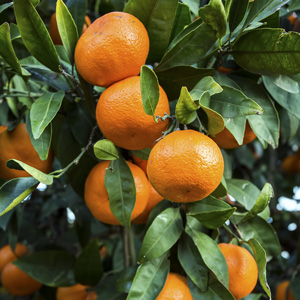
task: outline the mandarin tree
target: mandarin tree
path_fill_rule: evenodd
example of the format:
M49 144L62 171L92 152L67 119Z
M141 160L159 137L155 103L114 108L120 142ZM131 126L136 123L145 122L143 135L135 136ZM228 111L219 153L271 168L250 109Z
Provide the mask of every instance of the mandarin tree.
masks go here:
M10 0L2 0L0 6L0 299L6 300L75 300L156 300L219 300L300 299L299 189L300 171L300 43L299 26L300 6L298 0Z

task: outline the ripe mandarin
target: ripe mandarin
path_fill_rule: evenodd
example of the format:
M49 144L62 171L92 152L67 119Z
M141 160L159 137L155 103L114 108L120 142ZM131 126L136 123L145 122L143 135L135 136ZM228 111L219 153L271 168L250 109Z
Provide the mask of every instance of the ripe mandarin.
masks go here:
M277 285L276 289L275 300L296 300L289 286L290 285L290 281L286 280ZM288 296L287 298L287 290L289 287Z
M88 287L80 284L75 284L77 285L66 287L61 287L57 288L56 295L56 300L93 300L97 298L97 297L96 293L92 291L88 291Z
M229 275L229 289L235 298L237 300L241 299L251 293L255 286L257 282L258 276L258 270L257 265L255 260L248 250L242 247L235 245L222 243L218 245L226 261L228 269Z
M282 167L285 172L289 174L294 174L300 172L300 148L297 152L291 155L285 157L282 162Z
M148 160L145 160L140 158L133 154L132 153L132 158L135 164L139 166L145 173L147 176L147 164Z
M25 177L30 176L28 173L22 170L9 169L6 165L6 162L10 159L16 159L21 161L45 173L49 173L51 170L54 157L53 153L50 148L49 154L47 159L43 161L39 158L38 154L32 145L26 127L25 123L20 123L11 131L6 130L0 134L0 177L7 180L19 177Z
M159 295L156 299L157 300L193 300L193 298L188 287L187 280L186 278L178 274L174 273L169 273L165 284L160 294Z
M51 17L50 19L49 26L49 33L52 40L55 45L63 45L60 34L59 33L56 17L56 12L54 12ZM91 21L89 17L87 16L85 16L85 22L82 29L82 33L80 34L83 34L87 28L91 25Z
M101 95L97 104L96 111L96 116L99 127L105 137L111 141L117 146L130 150L138 150L146 148L152 148L156 140L162 136L162 132L167 129L169 123L168 119L164 121L160 120L156 123L152 116L148 115L144 112L141 95L140 76L134 76L125 79L114 84L105 90ZM165 113L170 114L168 98L163 89L160 86L160 97L155 111L155 115L163 116Z
M220 148L227 149L233 149L249 143L253 141L256 137L255 133L252 130L248 122L246 122L246 125L244 135L243 144L239 145L235 138L227 128L225 128L219 133L214 136L216 137L211 137L217 144Z
M110 161L102 161L97 164L91 171L87 178L85 183L85 187L84 196L86 204L91 212L95 218L104 223L109 224L116 225L120 225L119 221L116 218L111 211L109 201L107 190L105 188L105 177L106 169L108 168ZM147 177L141 169L137 166L127 161L133 176L136 188L136 201L134 209L132 213L132 219L136 218L140 214L145 210L150 193L150 188Z
M148 177L151 183L161 196L168 200L181 203L198 201L206 197L217 188L222 179L224 168L224 162L221 151L214 141L202 133L192 130L185 130L181 131L175 131L166 136L155 145L151 152L148 160L147 171Z
M144 26L137 18L130 14L122 12L112 12L102 16L92 23L78 41L75 51L75 61L76 67L81 76L88 82L94 85L106 87L116 82L128 77L138 75L140 71L141 66L145 64L149 51L149 39L147 31Z

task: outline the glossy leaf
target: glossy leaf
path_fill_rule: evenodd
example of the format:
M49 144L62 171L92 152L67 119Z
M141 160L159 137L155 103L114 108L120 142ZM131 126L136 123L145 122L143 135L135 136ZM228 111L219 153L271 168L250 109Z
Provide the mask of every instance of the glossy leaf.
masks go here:
M67 7L62 0L58 0L57 2L56 9L56 17L59 34L61 38L64 47L68 56L70 62L73 63L74 59L74 53L77 41L79 36L78 37L78 32L76 26L76 25L72 17L72 16Z
M129 292L128 296L125 300L138 300L142 299L145 300L152 300L157 298L162 289L164 285L170 269L170 261L167 259L168 253L161 256L143 263L138 269Z
M87 1L85 0L67 0L66 5L73 18L77 28L78 34L81 35L82 29L84 25L87 8Z
M226 287L228 287L229 278L227 265L225 259L220 250L216 242L207 235L205 233L201 232L194 227L197 226L197 221L193 218L188 216L187 219L186 232L193 240L205 264L215 275L218 280Z
M195 218L201 222L205 227L212 229L216 229L222 226L231 216L235 212L236 208L231 207L230 205L223 201L215 198L211 196L208 196L200 201L194 202L196 203L191 203L187 204L187 211L188 209L187 215L191 216Z
M233 32L242 21L246 13L248 7L249 1L250 0L232 0L231 3L229 14L229 24L230 32Z
M223 88L210 76L206 76L197 83L194 87L190 93L193 100L196 100L200 98L205 92L209 92L209 95L212 96L212 95L221 93L223 90Z
M176 243L180 236L183 230L183 225L181 216L179 208L168 208L165 210L156 217L148 229L143 240L142 246L140 251L138 260L140 263L144 263L152 259L156 258L160 256L166 252Z
M259 242L266 252L268 257L275 257L279 255L281 251L281 247L276 233L272 226L259 216L256 216L238 225L238 228L242 238L247 241L253 238Z
M132 212L135 205L136 197L136 191L134 179L130 169L124 158L120 157L120 158L111 162L109 167L106 171L105 176L105 187L108 193L111 211L118 220L120 224L129 228Z
M244 69L252 73L263 75L291 75L300 73L300 34L293 32L286 33L283 29L277 29L264 28L260 29L254 30L242 36L234 45L232 54L237 64Z
M199 5L199 1L197 0L182 0L182 2L188 5L192 13L196 16L198 16Z
M42 251L33 253L26 256L21 257L16 261L14 263L15 265L33 278L44 284L48 286L55 287L73 285L75 284L73 270L75 262L75 257L68 252L62 251L51 251Z
M153 116L154 120L157 122L155 114L156 107L158 103L160 95L159 85L158 80L156 75L153 71L152 69L145 65L141 68L140 78L141 90L141 91L143 107L146 114L149 115Z
M225 9L222 0L210 0L210 2L199 10L199 15L207 25L211 27L216 33L216 34L219 40L220 39L226 34L227 26L227 22Z
M172 29L171 39L170 40L172 41L174 37L175 37L183 30L185 26L188 26L191 22L191 16L189 7L187 4L178 2L176 13Z
M35 179L31 177L24 177L20 178L16 178L6 182L1 186L0 191L0 200L1 198L0 207L0 216L4 215L4 214L12 209L19 204L29 195L35 190L39 182Z
M55 48L48 31L45 26L43 21L32 4L29 0L14 0L14 9L17 22L20 32L23 41L26 47L32 55L44 65L55 72L59 72L61 65Z
M55 93L46 93L35 101L32 105L30 112L31 127L34 139L39 139L45 129L50 123L54 118L58 112L61 106L65 94L63 91L59 91Z
M201 291L205 291L207 289L208 279L208 270L205 265L200 255L198 250L190 237L184 234L180 239L178 245L178 259L181 265L186 273L193 282Z
M118 152L114 144L110 141L106 139L102 139L104 140L100 140L94 144L94 153L97 158L101 160L115 160L119 158Z
M267 264L267 260L266 253L262 246L260 244L256 239L251 239L247 242L251 247L253 251L256 262L258 267L259 275L259 280L261 285L268 296L271 297L271 291L269 286L267 282L266 268Z
M221 182L217 188L211 193L211 196L215 197L219 198L217 197L222 197L226 196L228 192L227 189L227 185L224 177L223 175Z
M100 255L99 250L99 241L96 239L92 239L89 243L82 251L76 260L74 272L75 272L75 277L76 281L84 285L93 286L97 284L100 280L103 274L103 269Z
M46 174L35 168L21 161L14 159L7 161L7 166L10 168L25 170L28 173L34 178L40 182L43 183L47 185L51 185L53 182L53 176L51 175Z
M214 30L204 23L199 19L192 23L185 29L174 39L163 57L161 61L155 69L155 72L161 72L177 66L188 65L192 65L204 59L210 49L214 44L216 40Z
M0 5L0 13L4 12L3 11L11 6L12 6L13 2L8 2L10 3L7 3Z
M148 57L148 62L156 62L160 60L163 55L169 44L170 39L172 30L173 23L175 18L178 1L176 0L146 0L142 1L136 0L130 0L125 7L123 11L131 14L135 16L143 23L147 30L149 36L150 42L150 49Z
M131 152L136 156L144 160L148 160L149 155L151 151L151 148L144 148L146 149L138 150L132 150Z

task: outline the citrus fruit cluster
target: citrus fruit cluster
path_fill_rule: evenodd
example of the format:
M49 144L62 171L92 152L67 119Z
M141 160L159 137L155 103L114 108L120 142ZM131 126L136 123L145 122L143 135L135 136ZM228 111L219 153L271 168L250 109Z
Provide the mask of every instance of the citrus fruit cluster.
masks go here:
M42 284L31 277L12 263L20 257L23 256L28 252L28 248L24 245L18 242L13 252L10 245L3 246L0 250L0 267L1 281L3 286L7 291L13 295L18 296L25 296L30 295L41 288Z

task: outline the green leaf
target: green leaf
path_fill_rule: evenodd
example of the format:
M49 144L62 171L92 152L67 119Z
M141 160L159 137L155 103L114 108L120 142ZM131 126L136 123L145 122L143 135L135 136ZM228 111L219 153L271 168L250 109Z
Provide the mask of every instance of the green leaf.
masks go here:
M0 200L1 198L0 207L0 216L4 215L4 214L12 209L19 204L29 195L35 190L38 184L37 180L31 177L25 177L13 179L4 183L0 188Z
M193 282L201 291L205 291L207 289L208 279L208 270L205 265L200 255L198 250L193 242L190 237L185 234L179 239L178 250L178 259L181 265L186 273Z
M17 72L21 75L29 76L30 74L29 72L22 68L13 48L10 35L10 28L8 23L3 23L0 27L0 41L1 45L0 50L0 54L7 63Z
M161 72L177 66L188 65L192 65L199 62L206 57L207 54L216 41L215 31L199 19L192 23L177 36L172 42L168 49L165 53L161 61L155 69L155 72Z
M106 139L104 139L97 142L96 142L93 149L94 149L94 153L97 158L101 160L115 160L119 158L118 152L114 144L110 141Z
M209 92L209 95L212 96L212 95L221 93L223 90L223 89L211 76L207 76L203 78L194 86L194 87L190 93L193 100L195 100L200 99L200 98L205 92Z
M170 101L171 100L178 99L182 86L186 86L188 90L192 90L195 85L204 77L213 75L215 73L215 69L197 68L190 66L178 66L161 72L158 72L157 75L159 79L160 85L163 87L167 94Z
M294 115L288 111L286 110L281 110L280 112L281 128L281 132L280 136L282 140L282 143L286 144L285 143L294 137L298 130L299 126L299 119Z
M298 0L291 0L289 4L289 10L292 11L299 10L300 8L300 4Z
M0 13L4 12L3 11L11 6L12 6L13 2L8 2L10 3L6 3L2 5L0 5Z
M244 69L252 73L263 75L291 75L300 73L300 35L297 33L292 31L288 33L281 29L262 28L260 29L254 30L242 36L234 45L232 54L237 64Z
M181 1L189 6L189 8L193 14L197 17L198 15L199 5L199 1L197 0L183 0Z
M177 120L182 124L189 124L193 122L196 119L197 115L197 111L200 107L199 101L193 101L192 97L191 96L186 87L182 87L180 95L178 101L176 105L175 114ZM209 93L206 94L209 98Z
M58 112L61 106L63 99L65 95L64 91L59 91L55 93L46 93L35 101L32 105L30 112L31 127L34 139L39 139L45 129L50 123L54 118Z
M120 224L126 227L130 226L131 215L135 205L136 197L136 191L134 179L130 169L123 157L120 157L119 159L112 161L106 171L105 176L105 187L108 193L111 211L118 220Z
M53 176L51 175L46 174L35 168L27 164L15 159L14 159L7 161L7 165L9 168L20 169L24 170L27 172L34 178L40 182L45 184L47 185L51 185L53 182Z
M144 263L152 259L156 258L160 256L166 252L176 243L180 236L183 230L183 225L181 216L179 208L167 208L155 218L147 231L143 240L142 246L140 251L138 260L140 263Z
M219 40L226 34L227 26L227 21L225 9L222 0L210 0L209 4L205 5L204 7L199 9L199 15L207 25L211 27L215 32L216 30L216 34Z
M149 115L153 116L153 119L157 122L155 114L155 110L159 100L160 94L160 92L158 80L156 75L153 71L152 69L147 66L143 65L141 69L140 78L141 91L143 107L146 114Z
M222 226L231 216L235 212L236 208L231 207L230 205L223 201L215 198L211 196L209 196L199 201L192 203L187 203L187 215L191 216L195 218L201 222L205 227L212 229L216 229Z
M229 280L228 270L227 265L225 259L220 250L216 242L207 235L201 232L197 228L197 220L189 216L187 216L186 232L193 240L205 264L215 275L218 280L223 285L228 288Z
M296 273L294 273L292 279L291 278L290 288L294 296L295 294L296 296L296 300L299 300L299 294L300 288L299 283L300 273L298 272Z
M232 0L229 13L229 24L230 32L233 32L242 21L247 11L249 0Z
M26 95L27 92L27 95L29 96L28 86L22 77L18 75L16 75L12 78L12 82L15 89L20 91L24 91L24 95ZM28 97L25 96L26 97L19 96L18 99L18 101L28 108L31 108L32 102L32 100Z
M43 132L39 138L38 139L34 139L31 127L30 115L29 112L26 116L26 128L30 138L32 144L39 156L41 160L46 160L48 157L49 152L51 144L52 136L52 126L51 124L45 128Z
M217 197L223 197L227 195L227 185L224 177L223 175L221 182L217 188L211 193L211 196L219 198ZM224 159L225 161L225 158Z
M61 37L64 48L65 49L68 56L70 62L73 63L74 61L74 53L76 45L77 42L79 37L75 22L74 21L71 14L68 9L67 7L62 0L58 0L57 2L56 9L56 16L59 33Z
M163 55L169 44L170 39L172 30L172 26L175 18L178 1L176 0L146 0L142 1L136 0L131 0L125 5L124 11L133 15L139 19L143 23L147 30L149 36L150 42L150 49L147 61L152 62L156 62L160 60Z
M21 36L25 46L34 57L44 65L55 72L59 72L61 67L58 55L51 39L48 31L43 21L32 4L29 0L14 0L14 9L18 27L20 31Z
M277 86L269 77L270 76L262 76L263 81L264 85L275 101L292 114L295 115L299 120L300 118L300 107L298 104L299 98L299 94L291 93L288 92Z
M97 284L100 280L103 274L103 269L100 255L99 250L99 241L96 239L92 239L89 243L82 251L76 260L74 272L75 272L75 278L77 282L84 285L93 286Z
M289 93L293 93L297 94L300 93L300 83L296 80L295 76L279 75L277 76L268 76L267 78L273 83L280 88Z
M35 8L40 2L40 0L30 0L30 1L33 5Z
M268 296L269 297L271 297L271 291L269 286L267 282L266 268L267 262L266 253L262 246L260 244L256 239L251 239L247 242L251 247L253 251L256 262L258 267L259 275L259 280L261 285Z
M276 233L272 226L265 220L258 216L256 216L238 225L238 228L242 238L246 241L248 241L253 238L259 242L266 252L268 258L273 257L280 255L281 251L280 243Z
M139 299L148 300L152 300L157 298L161 291L164 285L170 269L170 262L167 258L169 253L167 253L159 257L148 261L142 264L138 269L134 279L128 295L126 299L129 300L141 300Z
M151 148L144 148L146 149L138 150L131 150L132 153L136 156L144 160L148 160L149 155L151 151Z
M73 285L75 284L74 275L73 270L75 262L75 257L68 252L64 251L51 251L42 251L33 253L26 256L21 257L14 262L15 265L33 278L44 284L48 286L55 287Z
M278 148L279 138L279 127L280 127L278 114L274 105L270 98L263 88L255 82L253 80L240 77L233 76L233 78L245 94L250 98L255 100L258 105L260 105L263 110L263 114L259 115L253 115L246 117L252 129L256 135L259 139L268 143L274 148Z
M85 19L87 8L87 1L85 0L67 0L66 5L73 18L77 28L78 34L81 35L82 30L85 23Z

